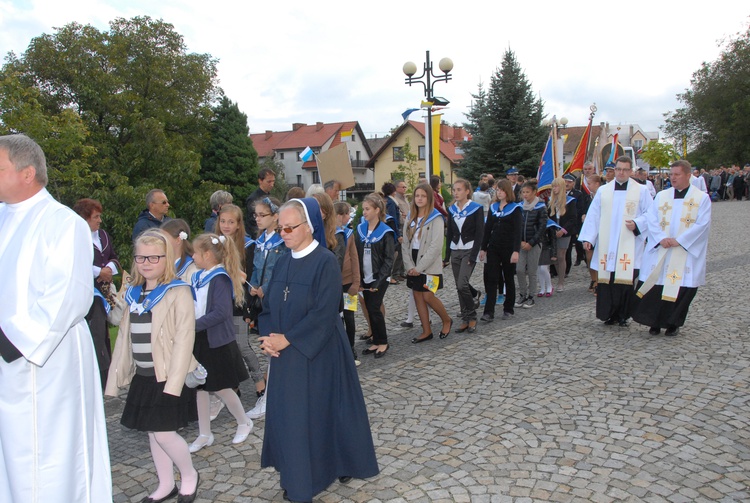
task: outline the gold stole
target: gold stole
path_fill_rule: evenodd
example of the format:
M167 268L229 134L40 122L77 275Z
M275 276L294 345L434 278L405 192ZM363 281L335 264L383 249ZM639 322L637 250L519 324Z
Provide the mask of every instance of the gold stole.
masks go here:
M626 194L623 214L619 229L619 238L615 263L615 284L633 285L633 271L635 256L635 234L626 228L625 221L635 219L640 200L640 185L636 182L629 180ZM611 230L610 225L614 202L614 184L611 189L606 186L601 188L602 192L601 199L601 210L597 251L601 254L598 271L598 281L602 283L609 283L611 274L606 269L607 265Z
M657 259L655 267L637 293L638 298L642 298L656 283L660 276L669 251L671 251L667 266L667 272L663 289L662 300L675 303L683 280L688 253L682 246L666 248L660 247L657 253ZM695 190L691 184L683 202L680 222L676 237L678 237L695 223L697 218L697 212L700 202L696 200L693 194ZM671 196L673 192L666 190L659 193L654 203L661 215L659 224L664 232L670 227L674 200Z

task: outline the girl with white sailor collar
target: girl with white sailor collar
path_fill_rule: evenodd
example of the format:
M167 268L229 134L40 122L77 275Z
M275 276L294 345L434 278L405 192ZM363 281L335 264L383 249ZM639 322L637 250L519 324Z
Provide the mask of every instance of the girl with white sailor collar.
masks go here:
M482 241L484 226L484 211L482 205L470 200L471 192L471 185L467 180L459 179L453 183L454 204L448 209L450 218L448 222L445 264L451 263L460 305L462 322L461 326L456 329L457 333L467 332L474 333L476 329L477 317L475 302L479 297L479 292L471 286L470 279L477 261Z
M500 180L497 186L496 193L497 201L491 205L487 221L485 225L484 234L480 255L480 260L487 259L484 276L487 299L481 321L490 322L494 321L494 311L499 285L505 285L505 298L503 306L503 319L508 319L514 314L515 292L515 275L521 242L521 229L522 225L521 206L514 201L514 193L512 183L508 180Z
M251 293L245 285L245 280L251 275L253 266L256 247L256 242L245 233L243 211L239 206L232 204L223 204L219 211L216 223L216 234L231 238L240 258L240 267L243 273L244 301L241 305L237 304L233 306L232 318L236 335L236 340L244 361L248 368L255 385L257 397L261 397L265 389L265 379L257 356L250 341L250 327L251 317L249 308ZM223 407L223 402L212 397L211 408L211 416L212 420L217 416ZM266 212L255 209L255 221L262 220L269 220Z
M192 258L193 252L192 244L189 239L190 233L190 228L186 221L182 219L173 219L162 224L160 228L169 235L171 244L176 258L175 263L176 276L183 281L189 284L193 275L198 269Z
M209 392L215 392L238 422L237 432L232 442L236 444L244 441L252 430L253 422L246 416L239 398L233 389L249 377L237 344L232 319L232 305L241 305L244 301L244 274L240 269L238 252L231 238L209 234L201 234L193 243L195 251L193 257L196 265L202 269L193 275L192 282L196 294L195 311L195 340L194 355L208 372L205 384L197 391L197 402L199 425L199 437L190 445L190 452L196 452L206 446L210 446L214 440L210 426Z
M429 308L432 308L441 319L442 327L440 334L441 339L447 337L451 330L453 322L439 298L426 287L427 275L436 276L438 280L438 289L443 287L442 266L442 252L445 224L441 213L435 208L433 199L434 193L430 184L422 183L415 188L412 199L410 212L404 225L402 249L407 278L407 285L413 292L422 328L422 335L411 340L414 344L433 339L429 318Z
M130 310L122 317L105 390L107 396L117 396L118 388L130 385L121 421L128 428L148 432L150 448L159 480L158 488L141 501L162 501L178 496L180 501L193 501L196 495L199 477L193 465L187 443L176 431L192 420L192 392L184 385L187 374L198 366L192 353L195 335L193 297L188 284L176 278L174 266L174 253L168 242L169 236L161 229L148 229L137 237L134 250L134 270L125 297ZM175 465L180 472L181 484L179 495L174 475Z
M393 230L384 222L385 212L385 205L381 197L373 193L366 196L363 201L363 218L356 230L356 245L359 258L361 275L361 286L360 286L370 320L370 325L372 332L372 343L369 348L362 350L363 355L374 354L374 358L381 358L389 348L385 319L381 308L384 296L388 286L393 263L395 246L393 236Z
M575 233L578 221L576 202L576 198L571 196L566 195L565 182L564 178L558 177L552 181L551 194L549 204L549 217L562 228L556 232L557 242L557 259L555 266L558 277L557 291L560 292L564 291L564 286L567 263L566 255L572 237Z
M255 243L255 253L250 280L250 296L258 296L262 299L267 288L277 260L288 251L280 234L275 231L278 225L278 211L281 204L277 199L267 197L255 203L255 218L259 228L260 234Z

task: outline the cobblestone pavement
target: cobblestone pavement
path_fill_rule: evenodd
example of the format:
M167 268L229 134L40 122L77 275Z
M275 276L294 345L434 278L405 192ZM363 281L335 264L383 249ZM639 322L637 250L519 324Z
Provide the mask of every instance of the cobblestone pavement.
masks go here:
M320 502L670 501L750 501L750 318L749 257L750 202L725 202L714 204L707 286L700 288L679 337L649 336L647 326L606 327L594 318L594 298L587 292L588 276L583 266L573 268L563 293L539 300L533 309L517 309L513 320L482 324L474 335L455 334L418 345L409 344L420 329L403 330L398 324L405 318L406 291L403 285L390 288L385 298L391 351L381 360L363 357L359 372L369 411L381 473L372 479L332 485L315 499ZM264 421L260 419L248 440L238 447L230 444L236 425L225 409L213 424L216 443L193 456L202 477L198 502L282 501L277 472L259 467ZM145 434L126 430L118 424L123 401L109 398L105 404L109 431L115 502L138 501L156 486L156 480ZM446 275L446 288L439 294L452 314L458 310L452 277ZM243 382L243 402L250 409L251 385ZM197 436L197 424L180 433L190 442ZM481 286L481 270L477 270L473 284Z

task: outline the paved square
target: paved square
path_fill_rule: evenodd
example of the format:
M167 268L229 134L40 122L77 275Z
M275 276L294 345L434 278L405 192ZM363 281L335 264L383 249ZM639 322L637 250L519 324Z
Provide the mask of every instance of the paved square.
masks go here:
M391 349L383 360L363 356L359 372L368 408L381 474L373 479L334 484L316 498L317 502L397 502L666 501L750 501L750 238L750 202L714 203L706 286L700 288L679 337L648 336L648 326L606 327L594 317L594 299L587 289L590 278L583 266L572 268L565 292L538 300L533 309L517 309L513 320L481 324L474 335L455 334L418 345L409 343L420 328L405 330L398 325L405 317L407 293L404 285L390 287L386 295L387 319ZM259 469L264 421L260 420L246 442L237 447L230 444L237 425L225 410L212 424L217 443L193 455L202 478L197 502L282 501L277 472ZM126 430L118 424L123 401L109 398L105 405L109 431L115 502L138 501L157 485L146 434ZM451 314L459 310L452 277L446 268L446 288L439 293ZM255 402L251 383L241 386L246 409ZM180 432L190 443L197 434L197 424ZM482 289L480 267L472 284ZM358 316L358 335L365 330L364 320Z

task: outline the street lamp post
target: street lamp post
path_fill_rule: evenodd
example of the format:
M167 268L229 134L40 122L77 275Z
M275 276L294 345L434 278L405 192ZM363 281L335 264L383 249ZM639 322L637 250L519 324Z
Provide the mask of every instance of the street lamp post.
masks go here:
M444 75L436 75L433 70L433 66L430 57L430 52L426 50L426 61L423 66L423 73L417 77L414 77L417 71L417 65L411 61L407 62L403 65L403 72L407 77L404 82L410 86L415 83L419 83L423 85L426 101L431 103L427 109L426 146L426 177L429 182L429 180L434 162L431 143L432 139L432 106L435 102L434 91L434 85L439 82L446 82L451 79L452 75L450 73L453 68L453 63L451 59L446 57L440 60L438 66ZM445 100L441 99L441 104L446 105L449 103Z

